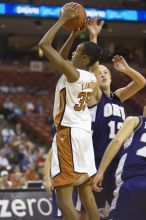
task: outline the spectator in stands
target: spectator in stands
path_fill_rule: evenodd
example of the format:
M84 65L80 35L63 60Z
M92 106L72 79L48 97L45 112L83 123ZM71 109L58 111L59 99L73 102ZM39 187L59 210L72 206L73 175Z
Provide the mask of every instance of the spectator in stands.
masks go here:
M21 167L23 171L26 171L29 167L29 162L30 164L29 159L29 154L25 146L25 144L20 144L19 147L19 151L23 156L23 158L21 162Z
M24 173L24 178L25 176L26 181L35 181L40 179L36 171L36 168L34 164L29 164L29 166L28 170Z
M26 113L25 111L26 115L30 115L35 111L35 107L33 103L31 102L27 102L26 105Z
M39 101L38 101L35 106L35 109L36 113L40 113L40 114L44 112L43 104Z
M54 122L53 118L50 116L48 116L47 120L47 124L52 125Z
M15 104L13 109L11 113L11 114L8 115L8 119L12 121L13 122L17 122L17 121L23 114L22 110L21 109L18 105L19 104Z
M22 127L21 123L17 123L15 129L17 135L21 134L22 132Z
M10 102L10 99L7 98L4 102L3 105L3 111L6 118L9 114L11 114L14 108L14 104L11 100Z
M22 180L24 177L23 173L21 171L20 166L16 165L13 165L11 170L10 173L10 179L12 183L12 188L19 188L22 184L23 180Z
M37 158L36 163L38 167L40 167L44 166L46 159L44 150L45 152L45 149L43 148L41 148L39 149L38 150Z
M27 188L26 183L25 177L23 175L20 180L20 187L18 188L22 189L26 189Z
M9 175L8 171L4 170L3 171L2 170L0 174L2 183L0 184L2 184L2 188L5 189L10 189L12 187L12 183L13 182L9 181Z
M15 174L19 172L21 172L20 166L16 165L12 167L14 168L11 170L10 178L13 183L13 179L15 179Z
M23 132L22 127L20 123L17 123L15 129L15 135L16 133L15 138L12 144L13 146L17 146L22 143L26 142L27 136L26 138L26 134L27 133Z
M22 131L22 127L21 123L16 123L15 131L16 135L21 137L23 133Z
M25 144L25 148L27 149L28 155L29 163L36 163L36 162L38 155L38 149L35 144L30 141L26 141Z
M12 188L17 189L19 189L21 185L21 181L22 177L23 177L21 172L16 172L13 176L12 180L11 178L12 184Z
M11 147L7 144L5 144L2 150L5 156L5 157L9 157L9 156L12 152L12 151Z
M14 145L13 148L13 152L11 156L11 162L12 164L20 166L20 168L23 172L24 171L28 168L29 161L28 158L28 154L23 145L19 143L18 145ZM17 157L17 161L16 159Z
M1 177L0 178L0 189L3 189L3 181Z
M0 91L3 93L8 93L9 91L9 87L7 86L2 85L1 87L0 85Z
M50 134L53 140L53 137L56 132L56 128L52 117L48 116L46 121L48 126L48 123L50 128L52 128L50 130Z
M0 153L0 168L6 168L9 164L9 162L5 156L4 152L1 150Z
M2 139L3 142L8 143L12 142L14 140L15 134L14 130L11 128L4 127L1 131Z

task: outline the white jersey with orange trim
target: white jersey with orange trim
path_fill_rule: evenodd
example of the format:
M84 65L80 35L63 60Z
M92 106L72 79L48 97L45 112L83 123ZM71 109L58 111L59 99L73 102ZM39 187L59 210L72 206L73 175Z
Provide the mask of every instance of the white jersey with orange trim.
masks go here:
M87 102L91 95L95 86L96 80L95 74L84 70L77 69L80 75L79 79L77 81L73 83L69 83L65 75L62 75L59 80L56 87L54 106L54 110L53 113L55 124L56 126L60 125L68 127L75 127L87 130L87 131L91 131L91 117L87 106Z

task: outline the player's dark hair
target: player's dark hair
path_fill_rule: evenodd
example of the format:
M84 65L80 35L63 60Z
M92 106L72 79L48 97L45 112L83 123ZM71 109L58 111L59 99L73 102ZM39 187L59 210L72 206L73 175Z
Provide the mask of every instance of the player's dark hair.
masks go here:
M86 41L82 44L84 45L83 48L83 54L84 54L90 57L90 61L89 66L92 66L95 62L99 61L103 61L104 59L104 61L108 60L111 56L110 52L106 49L101 48L98 44L92 42Z

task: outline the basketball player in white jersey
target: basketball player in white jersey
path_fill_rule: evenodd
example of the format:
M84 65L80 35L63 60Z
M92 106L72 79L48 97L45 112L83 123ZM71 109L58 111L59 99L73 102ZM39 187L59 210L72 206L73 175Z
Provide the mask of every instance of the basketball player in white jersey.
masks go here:
M62 57L51 45L56 34L66 21L78 16L76 8L78 7L76 3L69 3L64 6L64 12L54 26L48 31L39 44L40 47L49 60L59 71L62 75L57 84L56 89L54 107L54 119L57 129L57 133L54 139L52 147L52 156L51 173L53 180L53 186L56 190L57 200L57 204L63 215L63 220L79 220L80 217L73 204L72 195L73 187L78 187L79 196L83 204L90 219L95 220L99 220L99 213L92 193L91 180L90 178L95 175L96 171L92 141L91 126L91 117L87 107L87 102L90 97L96 82L96 78L94 74L89 71L90 67L98 60L103 50L93 42L86 42L79 45L74 53L73 52L72 62L66 61Z

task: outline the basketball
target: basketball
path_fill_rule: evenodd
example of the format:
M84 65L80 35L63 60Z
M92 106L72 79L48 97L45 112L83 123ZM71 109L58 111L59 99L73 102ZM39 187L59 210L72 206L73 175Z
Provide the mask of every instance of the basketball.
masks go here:
M86 13L86 12L83 6L79 4L78 5L78 9L77 7L78 13L79 16L73 19L67 21L63 26L64 29L71 31L77 30L79 27L80 29L84 28L86 21L86 16L87 18ZM63 13L63 9L62 8L61 14Z

